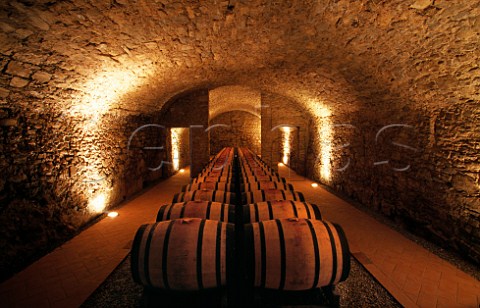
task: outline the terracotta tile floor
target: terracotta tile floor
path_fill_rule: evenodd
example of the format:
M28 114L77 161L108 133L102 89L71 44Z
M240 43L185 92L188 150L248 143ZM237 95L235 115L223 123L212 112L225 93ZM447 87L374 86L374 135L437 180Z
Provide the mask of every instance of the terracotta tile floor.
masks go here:
M307 201L317 204L320 208L324 219L340 224L346 233L353 256L405 307L461 307L480 308L480 282L410 240L339 198L320 187L315 188L311 187L312 181L297 175L285 166L279 168L279 173L292 183L296 190L303 192Z
M171 202L174 194L180 191L182 186L189 182L189 171L178 174L158 184L137 197L129 201L118 210L119 216L115 218L107 217L84 231L74 238L52 252L31 265L21 272L0 285L0 307L77 307L82 304L128 254L135 232L141 224L154 222L160 205Z
M130 245L137 228L143 223L154 222L159 205L171 201L173 194L179 192L181 186L187 183L189 175L187 171L160 183L136 198L128 202L118 210L119 216L113 219L107 217L30 266L0 286L0 307L78 307L96 289L124 258L128 254ZM383 225L344 201L319 187L311 188L311 181L296 175L282 166L280 172L287 177L297 190L304 193L308 201L318 204L325 219L341 224L347 234L352 253L400 303L406 307L479 307L480 283L476 280L389 228Z

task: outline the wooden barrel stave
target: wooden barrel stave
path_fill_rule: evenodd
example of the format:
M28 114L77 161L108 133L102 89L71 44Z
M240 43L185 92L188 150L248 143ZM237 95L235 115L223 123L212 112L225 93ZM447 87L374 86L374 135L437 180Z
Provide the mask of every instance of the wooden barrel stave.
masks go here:
M294 188L292 184L282 182L266 181L258 181L256 182L252 182L245 186L245 191L265 190L270 189L276 189L289 190L294 191Z
M248 204L243 206L243 219L244 223L249 223L267 220L294 218L302 218L320 220L322 219L320 211L317 205L305 202L286 200L277 200L275 201L258 202L253 204Z
M299 192L292 191L288 191L277 189L271 189L267 190L261 190L249 191L242 193L242 202L249 204L257 202L269 201L282 200L288 200L299 201L304 202L305 200L303 193Z
M184 192L194 190L208 189L213 190L219 190L232 192L236 190L236 188L233 184L225 182L202 182L198 183L185 185L182 188L182 192Z
M296 291L322 287L336 284L346 279L349 273L350 259L348 244L342 229L337 225L325 221L304 219L282 219L267 221L245 225L245 250L247 254L247 273L251 284L256 287L271 289Z
M235 203L236 198L236 194L231 192L227 192L218 190L195 190L191 191L183 192L175 194L172 202L175 203L179 202L192 201L212 201L231 204L231 203Z
M131 270L134 280L144 286L170 290L180 290L184 291L199 290L222 287L226 285L232 270L232 253L234 245L234 228L232 224L223 223L211 220L193 219L179 219L177 220L165 221L154 224L141 226L135 237L132 248Z
M196 218L207 219L225 222L235 222L235 206L228 204L218 202L206 201L188 201L186 202L175 203L162 205L159 209L156 221L162 221L183 218Z

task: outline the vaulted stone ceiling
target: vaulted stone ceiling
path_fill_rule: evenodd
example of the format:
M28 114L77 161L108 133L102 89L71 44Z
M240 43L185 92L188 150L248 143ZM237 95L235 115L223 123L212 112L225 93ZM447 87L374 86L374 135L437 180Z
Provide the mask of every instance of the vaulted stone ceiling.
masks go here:
M478 1L443 0L393 1L368 0L358 1L137 1L114 0L42 1L24 0L3 2L0 7L1 46L3 71L11 74L3 75L3 84L22 88L28 81L34 89L29 98L21 99L27 104L41 100L52 101L64 108L75 106L81 110L101 100L105 111L118 108L141 112L158 109L170 97L192 87L213 87L231 84L238 84L291 97L311 110L320 102L333 109L341 106L344 111L359 102L367 104L389 104L392 100L403 104L444 105L479 100L478 47L480 25ZM11 63L5 67L11 60L20 62L22 69ZM2 89L2 97L8 96L8 90Z
M103 0L18 0L0 2L0 125L4 131L0 152L0 169L6 176L0 179L0 200L17 212L13 199L24 198L43 203L51 200L62 214L58 224L75 230L87 220L85 208L102 192L109 196L107 204L118 204L126 196L142 189L143 181L156 177L148 172L149 160L155 160L139 148L130 149L128 141L132 133L142 125L153 122L166 102L196 90L202 92L232 85L260 92L275 112L284 101L286 115L295 109L309 138L305 138L306 169L310 178L320 181L364 204L393 217L403 217L421 230L478 260L480 255L479 225L480 209L480 107L480 2L460 0L319 0L286 1L254 0L231 1ZM393 136L382 147L377 140L379 131L390 124L410 127L397 134L406 146L393 148ZM414 167L404 173L393 172L390 164L374 165L393 158L401 155L397 169L411 163ZM339 171L347 160L352 162L347 173ZM159 136L144 134L143 140L160 140Z
M236 110L248 112L258 117L261 117L261 94L258 90L254 90L246 87L238 86L224 86L211 90L209 93L209 118L213 119L220 114Z

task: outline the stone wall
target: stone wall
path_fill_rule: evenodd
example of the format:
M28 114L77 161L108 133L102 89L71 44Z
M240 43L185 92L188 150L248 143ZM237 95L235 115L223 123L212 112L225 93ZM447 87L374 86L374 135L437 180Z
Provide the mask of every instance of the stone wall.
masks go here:
M61 237L68 230L75 230L92 216L82 214L90 199L84 194L97 194L102 187L97 180L105 178L113 200L121 200L126 185L133 191L139 189L143 178L149 180L157 175L148 170L158 162L150 160L151 150L127 149L128 136L140 125L164 122L155 116L171 98L190 89L209 89L229 85L237 85L281 97L277 103L290 102L303 112L298 144L309 144L307 170L312 170L311 176L347 194L363 204L397 217L438 242L455 247L478 260L479 220L478 113L480 94L478 39L480 34L480 8L477 1L452 0L266 1L144 1L135 4L122 0L91 1L22 0L0 2L0 124L2 132L0 158L0 208L9 210L3 234L15 234L26 244L39 240L24 237L15 225L36 221L41 234L52 232L51 238ZM268 131L283 111L279 109L262 109L262 137L264 145L275 138ZM416 151L390 143L382 138L398 132L406 135L405 145L414 140ZM385 124L406 123L414 126L414 130L397 128L383 132L375 143L376 134ZM406 157L411 159L411 168L403 172L391 172L390 167L401 168ZM277 150L266 148L262 153L269 161ZM0 247L14 261L15 249ZM28 205L23 206L13 199L20 196ZM297 161L300 165L304 157L300 147ZM390 158L391 164L373 164ZM192 100L191 109L193 114L198 106ZM167 175L170 171L164 167L161 173ZM355 126L335 126L344 123Z
M278 95L267 93L262 93L261 124L262 147L261 154L262 159L274 168L277 168L277 163L282 162L283 152L283 141L282 127L291 127L292 131L292 137L289 166L299 174L305 174L307 149L309 137L309 115L295 102L287 98Z
M178 158L178 167L179 169L184 168L190 165L190 141L189 134L190 130L191 129L182 127L183 128L171 128L171 130L174 129L176 133L178 146L177 144L178 153L176 153L176 154ZM174 160L174 157L172 157L172 164ZM172 156L174 152L172 149ZM173 148L173 143L172 146Z
M34 98L25 102L26 106L20 106L12 99L18 92L13 88L0 109L0 171L2 175L0 182L0 248L1 255L0 270L3 279L29 262L45 253L74 234L83 226L106 210L138 192L151 182L162 176L161 172L148 170L156 167L162 160L162 153L143 149L146 146L157 146L166 140L162 132L153 128L146 128L133 133L141 126L155 121L156 115L130 115L120 112L106 114L98 118L83 116L73 116L65 112L58 111L54 107Z
M480 110L477 103L467 103L460 107L415 109L404 106L398 106L387 108L366 108L359 110L358 115L338 113L329 117L328 122L332 133L329 140L312 126L311 135L316 137L310 140L308 162L309 176L318 180L364 205L380 212L401 224L407 229L443 246L454 248L473 260L479 261L480 251L479 229L480 225L480 192L478 183L480 166L479 148ZM321 153L314 149L321 149L328 146L332 149L329 161L332 167L330 177L322 176ZM326 122L318 118L317 123Z
M188 148L190 152L188 160L190 164L190 173L191 177L195 177L204 167L209 162L208 122L209 112L209 101L208 90L198 90L180 94L170 100L165 105L162 111L160 122L167 127L183 127L188 129Z
M248 147L257 154L261 154L261 121L259 117L248 112L242 111L232 111L223 113L210 120L210 155L216 155L222 148L230 146L237 147ZM222 126L227 125L228 127Z

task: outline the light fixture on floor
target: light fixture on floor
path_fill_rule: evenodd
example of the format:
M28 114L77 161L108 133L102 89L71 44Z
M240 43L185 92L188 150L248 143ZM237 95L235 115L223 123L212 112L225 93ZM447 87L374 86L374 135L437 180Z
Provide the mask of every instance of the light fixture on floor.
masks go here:
M315 188L318 187L318 183L312 183L311 186Z
M113 212L108 212L107 216L113 218L117 217L119 215L118 212L112 211Z
M279 161L278 166L284 166L284 163L280 162Z
M184 173L186 171L184 169L180 169L179 171L180 173Z

